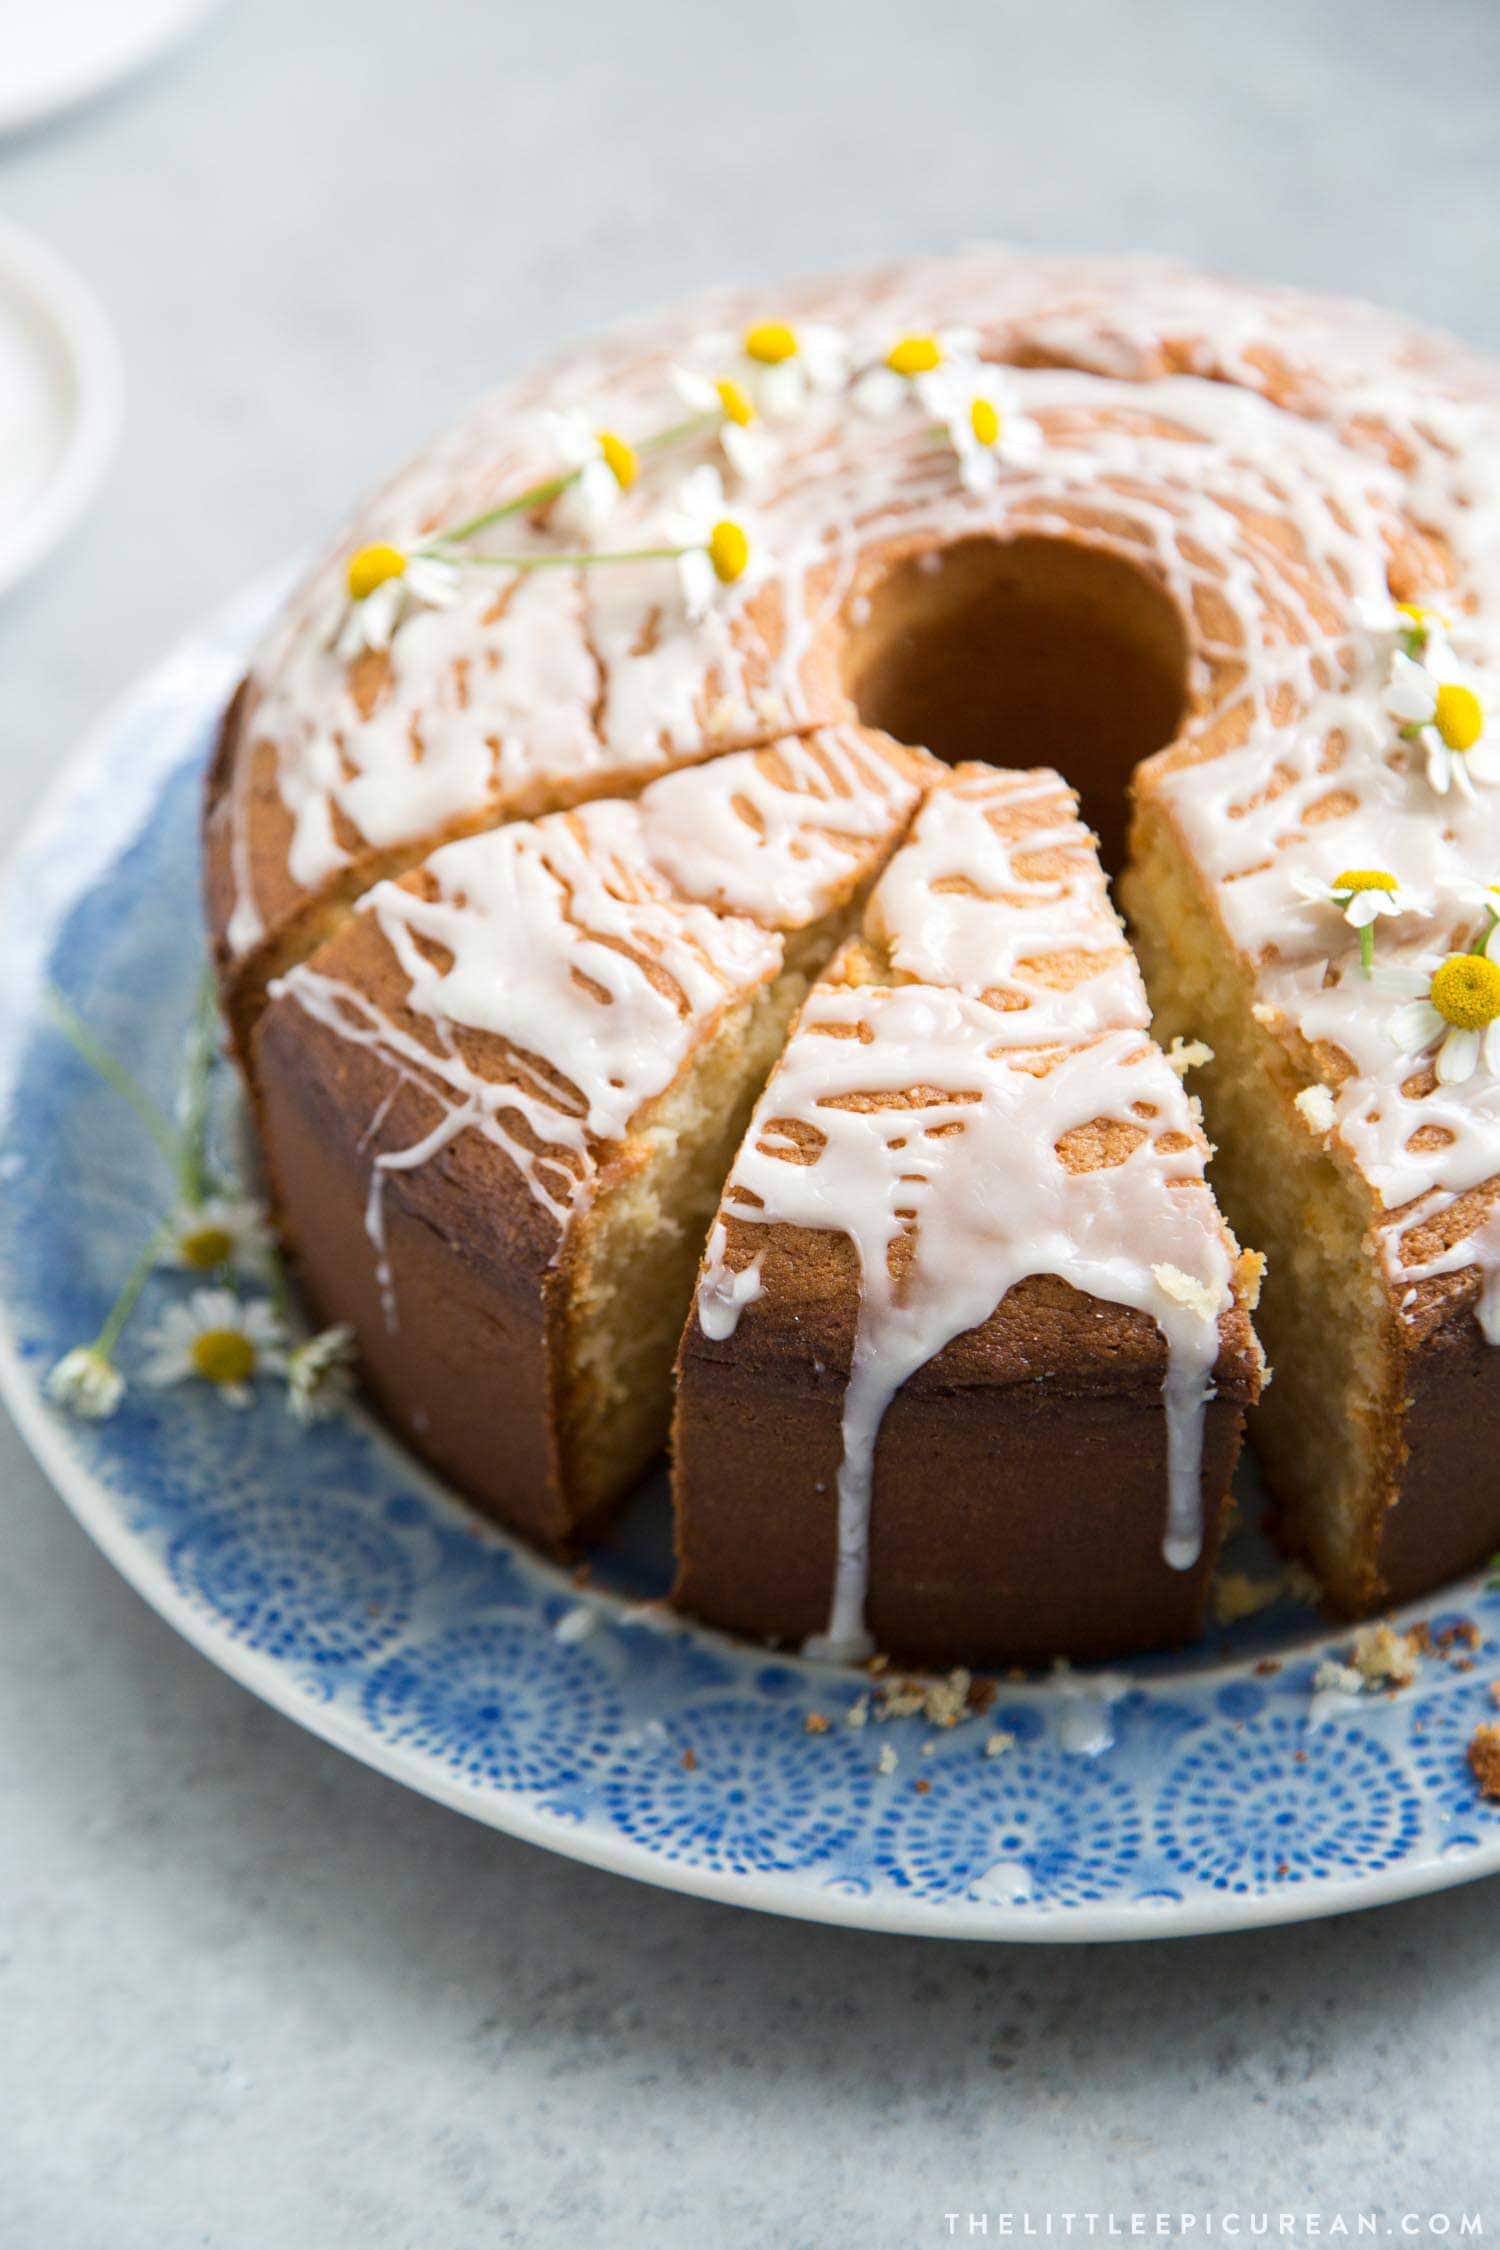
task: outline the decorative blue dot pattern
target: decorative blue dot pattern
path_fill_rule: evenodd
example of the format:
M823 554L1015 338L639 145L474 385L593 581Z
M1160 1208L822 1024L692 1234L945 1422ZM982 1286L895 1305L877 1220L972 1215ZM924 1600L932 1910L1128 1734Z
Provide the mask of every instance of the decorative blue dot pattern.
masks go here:
M1465 1752L1500 1677L1500 1596L1476 1580L1444 1597L1480 1630L1469 1671L1431 1661L1408 1692L1313 1703L1309 1683L1320 1654L1305 1617L1256 1619L1185 1657L1006 1685L993 1709L947 1731L917 1718L849 1724L863 1685L674 1621L646 1600L665 1586L668 1538L663 1495L644 1495L583 1591L446 1496L361 1412L304 1430L271 1388L241 1415L189 1386L164 1395L133 1387L119 1416L99 1426L64 1422L42 1400L51 1361L94 1330L170 1188L150 1148L46 1022L40 992L53 980L159 1095L169 1097L196 978L197 806L214 715L269 604L265 591L155 677L115 719L27 843L0 914L0 1380L72 1506L150 1601L256 1691L383 1769L496 1825L633 1874L770 1909L907 1930L1017 1937L1112 1936L1231 1926L1373 1902L1500 1866L1500 1807L1479 1799ZM181 1283L157 1278L142 1309L148 1319Z

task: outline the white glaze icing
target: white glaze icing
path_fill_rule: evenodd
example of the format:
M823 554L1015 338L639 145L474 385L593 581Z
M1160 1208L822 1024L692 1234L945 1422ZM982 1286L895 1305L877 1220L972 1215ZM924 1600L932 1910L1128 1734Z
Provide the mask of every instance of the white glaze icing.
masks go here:
M898 971L919 981L953 986L1006 1011L1005 1035L1018 1045L1076 1044L1099 1030L1149 1024L1149 1010L1140 975L1109 897L1090 833L1077 816L1073 795L1054 773L965 769L927 798L908 842L888 866L870 899L865 926ZM1067 975L1059 975L1058 955L1083 956Z
M367 1223L388 1323L396 1317L384 1222L384 1185L390 1172L418 1168L465 1131L475 1131L502 1150L557 1225L559 1248L570 1220L592 1191L601 1147L624 1136L644 1105L663 1093L727 1007L751 996L782 967L782 940L747 919L722 915L678 896L648 862L636 806L610 801L454 843L431 856L419 887L380 884L362 902L391 948L405 985L398 1010L307 963L272 987L340 1037L377 1050L398 1084L411 1084L437 1105L438 1118L414 1145L382 1147L385 1101L364 1138L372 1148ZM460 1033L487 1035L477 1047Z
M800 929L822 918L877 865L918 800L917 761L851 726L782 742L762 751L729 755L651 783L639 800L645 847L653 863L683 894L783 930Z
M843 1405L837 1576L828 1628L808 1653L846 1659L869 1651L863 1619L875 1450L884 1412L901 1385L955 1337L987 1320L1017 1280L1054 1273L1081 1291L1150 1313L1168 1342L1169 1505L1165 1552L1181 1568L1198 1555L1201 1418L1219 1348L1217 1314L1232 1303L1229 1251L1202 1175L1203 1153L1178 1079L1140 1030L1125 1027L1045 1059L1007 1042L1004 1015L956 990L824 985L815 990L759 1105L731 1178L724 1209L735 1220L840 1233L854 1244L862 1285L855 1344ZM704 1333L723 1337L739 1310L722 1226L711 1244L698 1303ZM1125 1159L1097 1170L1069 1170L1058 1144L1103 1117L1134 1128ZM1199 1297L1190 1303L1160 1281L1153 1269L1189 1276ZM1132 1112L1139 1102L1154 1113L1149 1135Z
M920 412L873 421L852 411L845 392L813 392L800 418L767 426L773 454L753 509L775 599L767 610L735 587L696 625L683 616L669 565L470 578L453 608L415 617L396 638L380 694L362 704L328 643L342 606L342 547L296 602L253 667L258 706L252 737L275 745L278 788L293 825L288 873L305 889L347 863L351 829L372 844L409 841L455 818L622 779L818 718L803 671L862 551L897 533L1077 529L1080 504L1101 502L1107 538L1159 568L1187 607L1228 572L1227 597L1254 651L1278 604L1265 565L1283 562L1246 512L1296 519L1307 488L1352 503L1360 532L1414 493L1427 517L1451 529L1494 424L1478 364L1363 310L1240 288L1141 264L1042 263L984 253L785 292L788 314L821 317L847 331L851 368L870 363L902 330L972 326L989 356L1069 356L1085 370L1023 367L1012 378L1018 407L1047 440L1038 462L1006 465L993 492L968 493ZM554 471L556 410L641 435L676 417L669 368L765 312L764 300L725 298L579 354L488 402L393 484L360 520L355 537L406 545ZM674 476L697 456L690 449L650 465L607 529L609 545L654 544L670 514ZM234 943L251 944L261 924L243 832L251 814L245 756L234 811ZM522 551L556 547L552 529L515 518L477 542ZM1397 473L1382 458L1393 428L1412 459ZM1291 412L1249 396L1275 380ZM1366 542L1364 577L1379 573L1379 538ZM1206 610L1198 619L1205 646L1218 629Z

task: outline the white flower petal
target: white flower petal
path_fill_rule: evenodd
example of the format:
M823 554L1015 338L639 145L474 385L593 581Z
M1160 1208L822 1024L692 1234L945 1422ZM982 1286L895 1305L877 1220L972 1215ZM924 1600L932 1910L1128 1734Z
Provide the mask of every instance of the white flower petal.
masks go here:
M888 417L900 411L910 401L911 389L908 380L886 366L870 368L860 376L851 391L851 402L858 410L876 417Z
M1414 1056L1423 1052L1449 1028L1429 1000L1415 1000L1393 1012L1387 1026L1389 1035L1404 1055Z
M700 547L691 548L678 559L677 567L685 607L689 618L695 621L707 615L712 607L718 581L708 554Z
M1389 910L1389 894L1372 889L1354 891L1341 911L1344 919L1350 928L1357 930L1368 926L1381 914Z
M669 380L680 399L695 413L717 412L720 402L715 381L707 375L681 365L674 365L669 371Z
M1436 709L1437 683L1428 669L1401 652L1394 656L1385 696L1385 708L1403 724L1425 724L1431 720Z
M1473 1075L1478 1064L1481 1046L1481 1033L1477 1030L1454 1026L1448 1028L1439 1048L1435 1065L1436 1078L1443 1084L1463 1083Z

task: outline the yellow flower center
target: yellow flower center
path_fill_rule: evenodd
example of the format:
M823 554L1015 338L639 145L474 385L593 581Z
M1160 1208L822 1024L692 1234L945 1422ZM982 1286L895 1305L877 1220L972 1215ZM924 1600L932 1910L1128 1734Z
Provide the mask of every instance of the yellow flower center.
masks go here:
M1430 991L1431 1003L1445 1022L1462 1029L1479 1030L1500 1018L1500 964L1473 953L1452 955L1434 974Z
M749 561L750 547L748 538L741 525L727 519L715 523L706 548L716 576L722 584L730 584L742 578Z
M760 364L777 365L796 356L799 348L795 334L790 327L779 323L764 323L752 327L744 337L744 349L747 356Z
M1445 744L1452 751L1467 752L1479 741L1484 725L1484 710L1479 699L1471 689L1456 682L1444 682L1438 687L1434 712L1434 722Z
M629 491L639 476L639 462L636 452L625 440L612 431L602 430L596 434L600 452L622 491Z
M211 1224L206 1224L186 1231L179 1239L179 1251L186 1264L197 1269L210 1270L227 1261L234 1251L234 1238L226 1228Z
M900 339L887 354L886 365L899 375L910 377L933 371L942 361L942 349L936 338L930 335L915 335Z
M361 548L351 557L347 567L346 580L349 595L355 601L362 601L388 580L402 576L406 570L407 558L399 549L385 544L372 544Z
M747 426L754 418L754 407L742 387L730 378L724 378L717 381L715 387L725 419L741 427Z
M999 411L991 401L982 397L976 397L970 405L970 422L974 436L980 445L988 448L996 445L1001 433L1002 423Z
M216 1384L240 1384L252 1378L256 1365L255 1347L244 1334L234 1329L208 1330L194 1340L190 1355L195 1373L203 1379Z
M1335 893L1355 893L1375 891L1391 894L1398 889L1397 877L1387 871L1374 869L1349 869L1341 872L1334 878L1331 888Z

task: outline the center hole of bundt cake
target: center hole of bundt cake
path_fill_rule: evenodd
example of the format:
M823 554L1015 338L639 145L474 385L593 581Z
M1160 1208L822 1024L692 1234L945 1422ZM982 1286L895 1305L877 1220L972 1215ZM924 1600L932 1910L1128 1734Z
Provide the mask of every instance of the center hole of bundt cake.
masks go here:
M1137 762L1175 738L1186 700L1187 642L1182 620L1171 597L1137 566L1107 551L1066 539L1030 536L1006 541L975 537L898 565L875 587L862 621L845 642L843 665L846 686L862 720L953 764L973 759L1013 767L1055 766L1080 793L1084 816L1099 834L1105 866L1117 869L1124 859L1128 781Z

